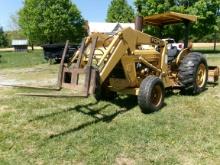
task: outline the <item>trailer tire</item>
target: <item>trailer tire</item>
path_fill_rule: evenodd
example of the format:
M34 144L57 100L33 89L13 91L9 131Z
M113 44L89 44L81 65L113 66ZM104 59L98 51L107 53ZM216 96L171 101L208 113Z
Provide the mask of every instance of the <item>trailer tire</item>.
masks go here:
M181 92L184 94L197 94L205 90L207 82L208 76L208 69L207 62L203 55L201 53L195 52L191 52L193 53L190 53L186 56L183 59L179 67L178 76L178 78L182 87Z
M164 101L165 91L163 83L158 77L154 76L147 76L142 82L140 86L138 98L138 103L142 112L146 114L149 113L151 113L157 111L163 107Z

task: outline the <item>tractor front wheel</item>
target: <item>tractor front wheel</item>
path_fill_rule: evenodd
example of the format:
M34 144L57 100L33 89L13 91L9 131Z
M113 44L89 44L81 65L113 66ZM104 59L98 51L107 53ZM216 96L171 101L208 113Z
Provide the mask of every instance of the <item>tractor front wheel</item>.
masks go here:
M98 74L96 81L96 88L94 94L95 99L98 101L102 100L109 101L113 100L117 97L117 93L109 90L106 84L105 83L101 85L100 84L100 78Z
M142 112L145 113L151 113L155 111L158 111L163 106L164 100L165 91L163 83L158 77L154 76L147 76L142 82L140 86L138 98L138 103Z

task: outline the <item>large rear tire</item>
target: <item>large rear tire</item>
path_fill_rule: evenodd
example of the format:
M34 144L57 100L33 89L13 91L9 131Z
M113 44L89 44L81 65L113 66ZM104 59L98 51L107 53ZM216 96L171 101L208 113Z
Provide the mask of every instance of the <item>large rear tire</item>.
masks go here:
M157 111L162 108L162 107L164 103L164 98L165 92L163 83L158 77L154 76L147 76L142 82L140 86L140 88L138 98L138 103L142 112L145 113L151 113Z
M179 67L178 80L179 78L180 83L182 86L182 93L197 94L203 91L206 87L208 76L208 68L206 59L205 59L201 53L193 52L191 53L189 53L182 61Z

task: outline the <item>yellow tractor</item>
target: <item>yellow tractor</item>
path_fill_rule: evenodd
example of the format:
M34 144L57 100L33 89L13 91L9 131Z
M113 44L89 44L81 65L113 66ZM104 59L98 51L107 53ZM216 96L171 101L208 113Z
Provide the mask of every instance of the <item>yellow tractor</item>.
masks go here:
M153 112L158 110L162 107L164 102L165 90L170 89L179 89L184 92L195 94L202 92L206 88L207 80L217 82L219 75L219 68L214 66L209 67L205 58L200 52L191 52L191 45L188 45L188 31L189 23L197 20L196 16L189 15L172 12L150 16L144 18L140 17L136 20L136 30L129 28L124 29L111 36L100 33L94 33L87 37L83 40L80 48L72 59L70 63L65 64L63 63L68 45L67 41L61 62L58 83L59 89L66 88L79 91L70 96L77 96L88 97L91 93L98 100L110 100L115 98L119 93L132 95L136 95L138 99L138 103L142 112L147 113ZM171 48L168 49L168 44L166 41L142 32L142 25L147 24L161 26L175 23L184 23L186 26L184 48L180 52L175 51ZM47 95L34 94L38 96L51 96Z

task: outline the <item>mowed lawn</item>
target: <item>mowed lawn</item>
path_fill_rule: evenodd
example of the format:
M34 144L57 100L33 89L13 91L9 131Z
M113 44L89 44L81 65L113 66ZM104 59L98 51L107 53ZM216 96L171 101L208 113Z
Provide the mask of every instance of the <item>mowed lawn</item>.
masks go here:
M166 105L158 112L146 115L141 113L137 104L136 98L123 95L111 102L101 101L97 103L93 97L87 99L71 98L65 98L61 99L32 97L19 96L14 94L23 90L3 87L0 88L0 164L64 164L138 164L219 164L220 160L220 85L215 86L209 85L206 91L196 96L184 96L177 93L166 96L165 101ZM37 52L31 53L22 53L18 54L10 53L2 53L2 62L0 63L1 73L4 72L10 73L14 71L28 67L38 68L40 66L49 67L45 63L42 57L42 52ZM207 54L208 63L220 66L220 54ZM49 71L55 75L54 71L59 65L53 65L54 70ZM32 62L27 65L26 62ZM30 78L35 79L32 75Z

